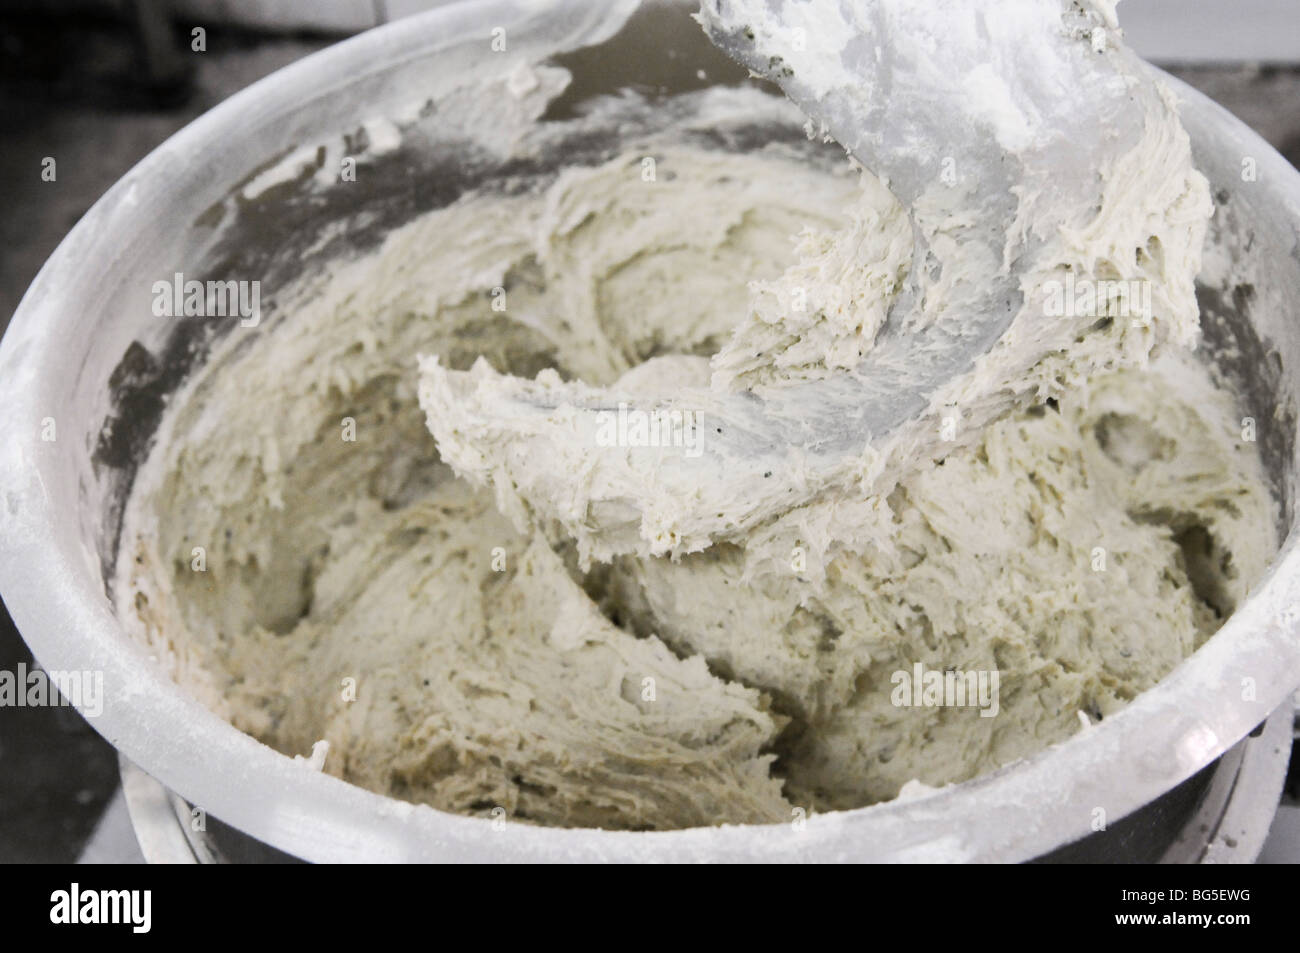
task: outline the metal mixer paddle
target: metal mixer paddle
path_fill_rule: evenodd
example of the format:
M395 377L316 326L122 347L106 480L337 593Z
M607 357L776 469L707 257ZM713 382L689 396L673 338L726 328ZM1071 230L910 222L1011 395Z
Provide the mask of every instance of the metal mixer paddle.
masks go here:
M1041 394L1041 383L1024 378L1041 360L1072 347L1087 324L1042 316L1026 278L1054 265L1059 229L1084 229L1100 210L1102 172L1115 157L1138 147L1148 123L1173 107L1135 55L1117 42L1113 8L1068 0L870 0L707 0L699 17L711 41L752 71L775 81L809 117L887 185L911 215L914 247L907 281L855 368L820 378L741 390L713 384L661 393L595 388L548 374L531 381L497 374L484 364L460 373L425 359L420 398L444 458L471 477L494 483L506 511L522 514L521 500L578 538L587 557L604 558L619 552L682 553L742 535L773 516L851 486L869 489L898 468L948 452L935 417L941 404L959 401L967 434ZM594 436L602 419L620 408L646 413L692 415L702 423L706 451L693 457L678 447L596 448Z

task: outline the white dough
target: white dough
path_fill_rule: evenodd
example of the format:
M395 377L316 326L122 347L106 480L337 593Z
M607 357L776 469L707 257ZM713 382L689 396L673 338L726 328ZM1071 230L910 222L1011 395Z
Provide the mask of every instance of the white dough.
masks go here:
M1212 634L1259 577L1276 547L1275 514L1254 445L1241 442L1234 401L1193 357L1174 347L1149 367L1150 333L1125 327L1088 344L1115 348L1117 369L1057 380L1070 364L1041 368L1044 403L955 441L945 458L904 475L887 493L844 493L776 514L774 521L675 560L630 553L601 562L563 524L539 516L504 478L490 489L458 477L424 424L415 354L437 355L439 368L582 381L593 387L696 386L713 374L730 383L833 372L845 347L867 346L900 270L898 210L878 183L810 161L808 151L777 146L739 155L681 143L672 128L598 166L569 169L541 189L473 194L397 229L378 249L279 294L253 345L234 334L175 397L129 501L115 591L119 611L186 687L235 725L291 756L328 751L322 770L373 790L459 812L553 825L640 829L790 820L795 809L846 809L970 777L1060 741L1151 687ZM892 677L915 666L1000 673L999 712L893 705ZM855 288L843 311L782 320L782 273ZM1080 250L1110 248L1108 237L1079 235ZM640 177L645 154L657 156L656 182ZM756 364L745 356L754 341L776 361ZM493 311L491 288L506 288L507 310ZM861 270L833 232L846 227ZM763 93L728 98L762 109ZM503 460L482 461L499 478Z

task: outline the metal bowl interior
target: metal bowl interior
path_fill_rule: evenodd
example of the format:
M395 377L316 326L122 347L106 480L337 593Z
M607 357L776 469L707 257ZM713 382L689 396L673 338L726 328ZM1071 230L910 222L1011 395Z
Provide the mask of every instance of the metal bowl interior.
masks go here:
M0 590L23 636L46 669L103 671L105 699L93 725L128 757L179 795L266 844L307 860L1025 860L1087 836L1098 810L1117 820L1170 790L1220 756L1276 709L1300 681L1300 554L1292 524L1296 491L1296 394L1300 376L1300 174L1253 132L1217 105L1174 80L1199 162L1216 191L1218 240L1246 251L1241 277L1222 287L1202 288L1209 354L1238 386L1245 414L1257 419L1263 453L1284 508L1287 542L1248 601L1198 653L1116 716L1033 758L921 797L813 817L802 825L736 826L658 833L544 829L457 816L380 796L312 770L244 735L190 698L122 631L106 593L124 495L169 394L201 358L207 342L153 317L148 300L153 281L179 271L213 277L254 271L272 289L344 247L310 248L303 215L350 217L343 243L354 250L378 240L386 229L472 184L463 163L447 162L447 140L391 158L381 185L324 208L296 201L292 189L267 191L232 223L220 221L238 187L294 149L356 128L360 119L406 108L415 88L435 98L468 74L507 67L482 52L496 26L506 30L517 57L564 43L575 78L567 102L637 77L625 51L646 44L680 50L689 84L696 56L708 59L711 76L743 82L707 45L681 5L651 4L619 32L632 5L561 0L548 6L492 0L452 5L357 37L293 65L232 98L169 140L111 189L64 241L32 285L0 346L0 374L7 411L0 420L0 479L6 528L0 541ZM58 422L58 440L41 440L46 417Z

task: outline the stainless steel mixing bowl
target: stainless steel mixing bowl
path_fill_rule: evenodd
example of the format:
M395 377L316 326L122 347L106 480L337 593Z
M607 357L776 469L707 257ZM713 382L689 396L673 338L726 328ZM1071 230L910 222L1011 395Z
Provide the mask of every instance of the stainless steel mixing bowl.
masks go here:
M621 29L627 4L494 2L452 5L354 38L282 71L235 96L166 142L106 194L60 246L29 289L0 347L0 512L0 590L23 636L46 669L103 671L106 698L94 726L133 761L182 797L265 843L308 860L1018 860L1041 856L1090 834L1101 810L1110 823L1154 803L1225 753L1280 706L1300 680L1300 556L1295 529L1296 400L1300 374L1300 174L1248 128L1214 103L1176 82L1199 164L1216 189L1220 238L1239 251L1236 276L1204 290L1208 354L1239 389L1284 507L1286 544L1247 602L1194 657L1114 717L1035 757L925 796L814 817L802 825L737 826L658 833L547 829L462 817L389 799L316 772L241 733L190 698L124 633L106 594L124 497L169 393L201 359L211 337L151 314L150 288L176 271L200 277L258 274L266 297L301 271L376 242L386 230L502 171L467 161L462 145L473 130L440 128L436 107L423 121L429 135L376 162L365 186L311 202L293 182L248 200L233 197L244 183L292 150L356 129L362 119L408 109L415 90L435 103L465 76L485 74L554 44L585 48L562 58L576 76L557 113L588 95L632 81L673 88L744 79L708 47L681 7L654 5ZM509 38L510 56L484 55L497 28ZM570 160L599 155L607 144L574 142ZM47 417L57 424L57 440L41 439ZM349 223L325 240L327 221Z

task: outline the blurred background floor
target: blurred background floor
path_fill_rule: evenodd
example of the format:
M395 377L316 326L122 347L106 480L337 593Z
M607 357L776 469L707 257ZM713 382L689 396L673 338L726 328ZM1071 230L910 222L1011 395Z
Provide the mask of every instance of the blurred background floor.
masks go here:
M144 70L139 33L114 16L28 17L0 14L0 208L0 329L5 325L40 266L79 218L124 173L165 138L220 101L263 76L334 41L337 37L307 34L258 35L248 29L208 28L205 52L186 52L182 64ZM71 862L81 854L118 786L116 753L75 711L65 708L0 708L0 862ZM1294 164L1300 164L1300 68L1200 65L1174 68L1172 72L1225 105L1269 140ZM14 671L33 659L0 606L0 670ZM1275 859L1300 860L1300 814L1292 813L1265 852ZM124 812L112 811L91 851L102 860L122 856ZM57 158L57 181L41 181L43 158ZM189 26L175 26L176 48L189 51ZM1288 785L1292 799L1300 796L1295 762ZM402 7L390 0L387 15Z

